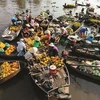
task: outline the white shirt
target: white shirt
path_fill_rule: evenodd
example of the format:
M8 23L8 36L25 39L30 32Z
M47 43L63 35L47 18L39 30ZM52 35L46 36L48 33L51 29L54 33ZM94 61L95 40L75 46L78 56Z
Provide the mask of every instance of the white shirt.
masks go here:
M23 50L24 47L26 50L26 46L24 42L21 41L16 43L18 44L17 48L17 52L19 52Z

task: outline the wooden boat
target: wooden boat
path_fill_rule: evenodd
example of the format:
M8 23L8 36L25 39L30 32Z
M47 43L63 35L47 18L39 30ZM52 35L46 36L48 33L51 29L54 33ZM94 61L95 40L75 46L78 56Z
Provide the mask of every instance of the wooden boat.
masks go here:
M65 63L70 73L75 74L79 77L82 78L86 79L88 81L95 82L99 82L100 85L100 68L99 70L100 66L100 61L99 60L95 60L86 58L71 56L70 55L67 59L66 61L65 59Z
M90 5L90 3L84 4L78 3L75 5L80 6L84 6L89 7Z
M82 47L84 46L80 47L82 46L76 46L78 47L73 47L71 48L73 55L81 56L90 58L95 59L96 59L100 60L99 48L91 47Z
M71 4L66 4L68 5L63 5L64 8L76 8L78 6Z
M4 40L11 41L13 40L20 34L22 27L21 25L10 25L10 27L7 27L2 36L4 39Z
M83 26L84 22L85 21L79 22L81 21L74 21L74 22L67 26L66 29L67 30L69 35L75 34L80 31L78 30ZM71 28L73 31L70 32ZM75 26L76 24L76 28Z
M74 32L76 34L72 35L74 34L68 36L68 39L71 41L75 39L77 42L78 43L81 45L83 45L83 47L99 47L99 40L100 36L98 32L98 28L96 28L92 26L88 27L90 26L85 26L83 25L81 26L87 28L86 35L85 33L84 37L81 37L79 31L76 31L76 33Z
M59 100L57 99L63 100L67 99L67 100L71 98L71 94L70 96L69 91L70 80L69 73L67 69L67 67L65 67L65 64L63 67L59 67L59 69L57 68L56 70L56 66L53 63L51 60L52 65L50 65L50 64L46 66L44 65L42 65L46 63L42 62L40 63L44 63L42 64L38 63L35 63L34 61L34 65L29 65L29 68L28 66L30 74L33 81L38 88L42 90L42 92L44 92L47 96L48 100ZM55 58L56 57L52 58L55 59Z
M100 7L99 5L96 5L99 9Z
M9 60L11 61L6 60L8 61L0 61L0 84L1 84L12 78L17 75L20 71L20 65L19 61L11 60L13 61Z
M67 30L68 34L65 35L63 35L60 38L59 42L61 45L66 46L68 43L69 42L69 37L75 36L76 37L77 33L78 33L80 28L81 28L84 22L79 22L79 21L76 21L72 23L66 27L66 30ZM74 25L78 25L77 27L74 27ZM79 25L78 24L79 24Z
M43 30L47 30L47 29L49 25L49 21L47 20L43 20L40 25L43 29Z

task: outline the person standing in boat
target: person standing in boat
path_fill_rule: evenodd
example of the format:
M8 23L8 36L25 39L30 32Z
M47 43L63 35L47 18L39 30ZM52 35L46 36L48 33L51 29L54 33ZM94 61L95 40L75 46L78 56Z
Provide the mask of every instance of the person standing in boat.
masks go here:
M86 27L82 27L81 29L80 27L79 34L81 38L84 38L86 36L87 32L88 31Z
M18 56L22 56L25 52L26 50L26 46L24 42L24 39L19 39L21 40L16 43L18 44L17 47Z
M69 16L72 16L72 11L70 9L69 14Z
M26 20L28 24L29 22L29 12L27 8L26 13Z
M34 28L34 18L32 16L30 23L31 27Z

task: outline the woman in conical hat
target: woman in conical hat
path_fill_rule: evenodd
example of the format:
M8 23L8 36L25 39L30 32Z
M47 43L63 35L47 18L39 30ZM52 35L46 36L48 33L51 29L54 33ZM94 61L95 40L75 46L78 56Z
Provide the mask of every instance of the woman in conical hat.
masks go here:
M35 39L34 42L32 46L35 47L37 47L37 49L40 45L41 47L40 37L36 36L35 35Z

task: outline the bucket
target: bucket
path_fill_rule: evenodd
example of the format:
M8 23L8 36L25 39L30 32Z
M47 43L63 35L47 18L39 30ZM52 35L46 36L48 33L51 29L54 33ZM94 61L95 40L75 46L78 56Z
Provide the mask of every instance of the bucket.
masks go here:
M55 65L51 65L50 68L49 72L50 72L51 75L56 75L57 72L56 67Z

